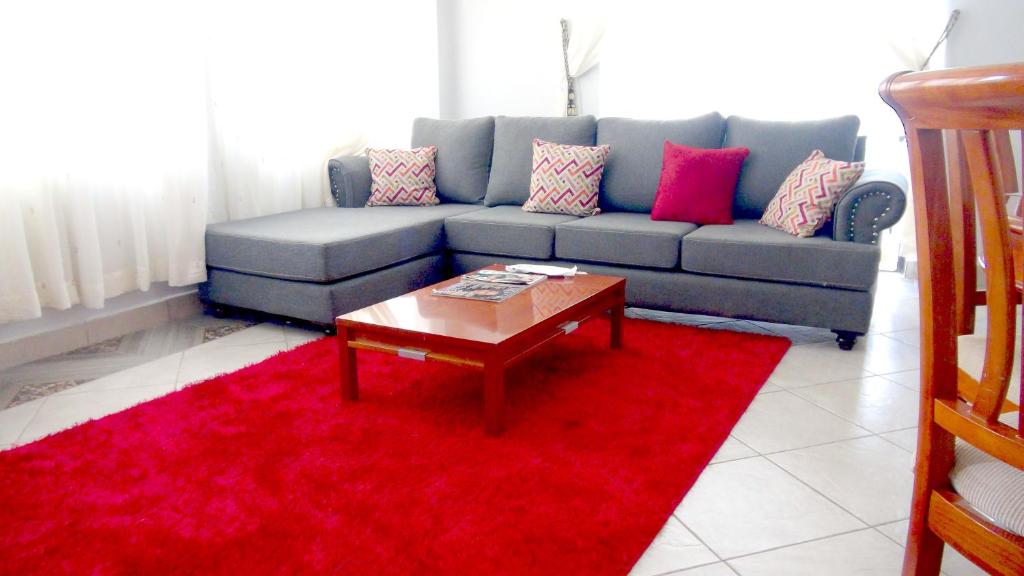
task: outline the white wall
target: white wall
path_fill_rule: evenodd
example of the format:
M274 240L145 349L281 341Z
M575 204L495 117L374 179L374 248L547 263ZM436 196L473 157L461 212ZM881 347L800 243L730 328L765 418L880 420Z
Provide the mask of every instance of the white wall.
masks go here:
M560 19L573 20L590 17L604 10L602 2L579 0L438 0L438 24L440 68L440 109L442 118L467 118L490 115L561 115L565 103L560 88L564 72L562 57ZM578 89L580 114L599 114L598 68L580 78Z
M946 59L949 67L956 67L1017 62L1024 62L1024 36L1020 27L1024 22L1024 0L946 0L950 11L958 8L961 12L960 19L949 37L946 49Z
M441 117L462 118L490 115L560 115L562 67L559 20L604 19L607 28L599 66L579 80L579 110L585 114L669 119L690 117L713 111L765 119L813 119L852 113L861 116L863 133L872 135L868 150L873 166L902 167L905 154L899 122L877 95L878 84L888 73L907 68L890 43L913 44L921 35L933 40L944 23L943 6L933 0L864 0L857 8L811 0L679 2L664 0L589 2L581 0L438 0Z
M946 61L950 67L955 67L1024 62L1024 35L1021 30L1021 25L1024 21L1024 0L947 0L950 11L958 8L961 12L958 23L950 35L946 47ZM1018 182L1024 182L1021 176L1021 132L1017 131L1011 138L1018 170Z

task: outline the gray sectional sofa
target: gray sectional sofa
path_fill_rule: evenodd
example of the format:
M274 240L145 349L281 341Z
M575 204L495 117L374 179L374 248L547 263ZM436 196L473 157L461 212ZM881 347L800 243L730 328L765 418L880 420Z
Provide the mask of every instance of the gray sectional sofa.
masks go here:
M840 346L847 349L869 328L879 260L878 233L898 221L905 208L905 182L899 175L868 172L837 202L832 222L815 237L803 239L758 224L758 218L788 173L817 147L830 158L850 160L863 158L863 140L857 138L858 120L852 116L816 122L764 122L714 113L688 120L658 121L592 117L554 118L501 117L454 121L418 119L413 126L412 146L437 145L435 181L442 204L426 207L363 207L371 191L367 158L352 156L332 159L327 170L338 207L318 208L210 225L207 231L208 282L201 286L201 297L212 306L242 307L330 326L337 315L491 263L527 262L578 265L581 270L627 277L627 304L641 307L828 328L836 332ZM706 225L651 220L649 215L658 186L664 140L696 147L744 146L751 150L737 186L733 225ZM612 146L601 185L601 214L585 218L525 212L520 207L528 197L533 137L566 144Z

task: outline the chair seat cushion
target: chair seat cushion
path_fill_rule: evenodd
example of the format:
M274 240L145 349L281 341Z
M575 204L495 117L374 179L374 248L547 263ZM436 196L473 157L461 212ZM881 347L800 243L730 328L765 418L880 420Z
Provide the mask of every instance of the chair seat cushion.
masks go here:
M1024 536L1024 472L997 459L970 444L959 440L956 445L954 468L950 474L950 480L954 490L975 509L985 515L997 525L1015 534Z
M678 265L680 242L686 235L697 229L695 224L679 222L652 221L649 215L642 213L611 212L560 224L556 227L555 244L555 254L560 259L577 260L633 266L672 269Z
M208 225L206 233L207 264L211 267L276 278L320 282L331 282L388 266L444 249L444 221L446 217L480 209L479 205L443 204L435 206L385 206L361 208L318 208Z
M576 216L527 212L520 207L507 205L484 209L448 218L444 224L449 249L459 251L529 258L547 259L552 258L556 225L576 220Z
M681 248L681 268L690 272L740 278L859 290L870 290L876 280L880 256L878 246L836 241L826 237L799 238L761 224L756 220L737 220L733 225L713 225L703 226L686 236Z

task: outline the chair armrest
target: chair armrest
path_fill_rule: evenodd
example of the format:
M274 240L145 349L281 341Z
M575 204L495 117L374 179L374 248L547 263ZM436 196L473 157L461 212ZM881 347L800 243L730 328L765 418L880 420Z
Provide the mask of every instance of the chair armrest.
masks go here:
M340 156L329 159L327 168L331 192L338 207L361 207L365 205L370 196L371 184L371 178L368 160L365 156Z
M899 173L891 171L876 170L865 172L859 180L842 196L833 208L833 240L854 242L868 244L877 244L879 233L899 221L906 209L907 191L908 186L906 178Z

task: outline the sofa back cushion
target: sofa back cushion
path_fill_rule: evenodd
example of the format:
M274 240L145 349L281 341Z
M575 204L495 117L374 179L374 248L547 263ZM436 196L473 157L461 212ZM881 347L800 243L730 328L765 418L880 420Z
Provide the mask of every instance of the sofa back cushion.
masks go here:
M577 117L510 117L500 116L495 118L494 143L490 177L484 202L487 206L510 205L522 205L529 197L533 152L533 139L538 138L551 143L587 146L594 146L596 133L596 119L590 115Z
M425 118L416 118L413 125L412 147L437 146L437 153L435 162L437 194L443 202L478 203L484 198L488 184L494 138L494 117L484 117L464 120L441 120Z
M714 112L699 117L683 120L662 121L621 118L601 118L597 124L597 143L610 145L611 149L602 181L600 203L601 209L609 211L651 212L654 203L662 167L663 148L665 141L696 148L711 149L721 147L725 120L719 113Z
M761 121L735 116L728 117L726 123L725 147L745 147L751 150L740 176L734 208L736 218L760 218L768 205L792 170L802 162L816 149L821 150L827 158L847 162L854 160L860 119L853 115L817 121L793 122Z

